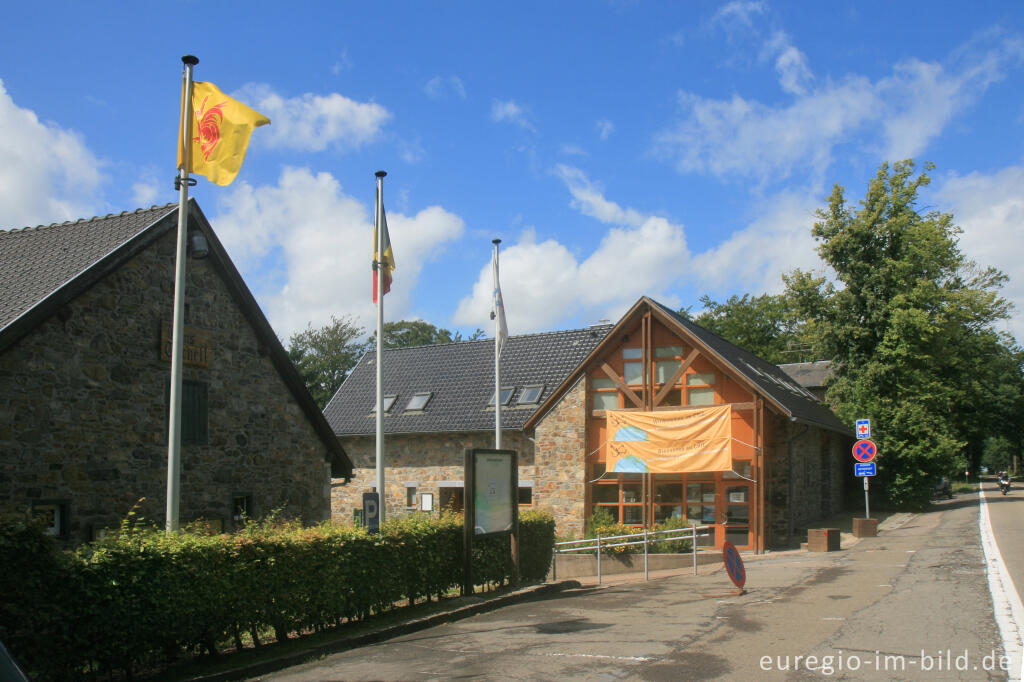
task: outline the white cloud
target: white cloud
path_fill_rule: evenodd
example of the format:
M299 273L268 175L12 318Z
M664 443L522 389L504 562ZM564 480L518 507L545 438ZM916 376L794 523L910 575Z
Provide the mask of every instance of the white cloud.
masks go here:
M332 315L350 315L369 330L375 323L376 308L371 301L372 205L345 194L331 173L314 173L306 168L285 168L275 186L254 187L241 182L219 202L219 215L212 221L225 246L261 302L276 332L284 339L312 323L315 327L325 324ZM388 225L396 260L394 283L385 303L396 320L411 314L412 300L423 265L437 258L445 244L460 237L465 229L462 219L438 206L431 206L411 215L388 211Z
M275 92L267 84L246 84L234 96L270 118L272 124L257 138L270 146L307 151L322 151L330 146L341 150L358 148L376 139L393 115L386 108L374 102L360 103L337 93L318 95L307 93L297 97L285 98Z
M991 174L975 172L965 176L951 175L935 193L942 209L953 213L955 223L961 227L960 246L965 255L983 267L994 266L1008 275L1010 279L1002 292L1005 297L1015 304L1016 310L1008 328L1019 341L1024 341L1024 244L1020 237L1024 222L1024 166L1011 166Z
M775 60L774 65L782 88L786 93L796 95L804 95L811 86L813 79L813 75L807 63L805 55L790 42L788 35L781 31L777 31L766 44L766 49L769 56L774 56Z
M411 164L415 164L422 160L426 154L424 149L418 138L414 140L410 140L398 139L399 154L404 162Z
M161 192L161 186L157 179L152 175L148 175L132 184L132 200L135 206L143 207L148 206L155 205Z
M581 169L559 163L552 172L565 183L573 198L571 205L585 215L596 218L599 222L638 227L648 220L646 216L633 209L624 209L614 202L605 199L602 188L589 180Z
M424 86L424 92L430 97L434 99L442 99L447 97L451 94L461 99L466 99L466 91L463 81L458 76L447 76L443 77L438 75L430 79Z
M585 320L616 319L641 295L657 296L685 273L689 257L683 227L658 216L645 215L633 209L625 209L604 198L597 187L578 169L560 165L554 172L566 185L573 197L571 205L581 212L613 227L606 232L594 250L580 262L565 245L553 239L537 242L534 230L526 229L517 242L503 248L501 256L502 291L511 333L523 333L548 329L566 318L566 310L572 310ZM489 318L492 285L489 264L483 264L472 294L461 301L453 318L456 324L490 329ZM628 278L609 275L628 267Z
M711 26L722 26L727 32L746 31L753 28L753 15L762 14L766 11L765 3L758 1L734 1L726 4L713 15L710 21Z
M566 156L588 157L588 154L585 149L577 145L572 145L569 144L560 146L559 153Z
M890 104L881 119L885 133L883 159L898 160L917 156L924 150L931 139L940 134L956 114L972 105L990 85L1005 78L1008 70L1024 63L1024 44L1019 38L1007 38L987 43L983 49L977 49L974 41L956 52L951 67L911 59L895 65L892 76L879 81L877 88L881 97Z
M496 122L508 122L531 132L536 132L534 127L530 121L527 110L513 100L504 101L494 100L492 104L491 119Z
M896 160L920 155L956 114L971 105L986 88L1023 60L1024 50L1019 39L1004 39L981 51L971 47L956 54L952 66L908 60L895 65L890 76L874 81L854 74L816 86L804 55L790 44L784 34L776 34L764 48L776 56L775 66L783 89L794 97L791 103L772 106L733 95L732 99L711 99L680 91L678 98L682 115L677 124L656 136L653 153L673 161L679 173L708 172L720 177L746 177L765 182L782 180L799 171L810 171L817 180L832 162L833 149L838 145L853 142L877 155L869 161Z
M787 178L795 169L809 166L820 174L831 162L831 149L854 130L860 128L882 106L867 79L854 78L801 98L788 107L770 107L735 95L729 100L706 99L683 91L678 97L685 116L674 128L657 135L655 153L673 159L678 172L707 172L720 177L730 176L751 177L762 180Z
M347 49L343 49L334 64L332 65L331 70L332 74L336 76L345 71L351 71L353 64L349 57Z
M596 122L595 127L601 140L603 141L608 139L615 130L613 122L605 118L602 118Z
M796 268L819 271L824 267L816 252L816 245L811 233L816 209L820 207L819 199L811 194L804 195L784 193L763 201L751 222L718 245L692 258L693 273L703 289L716 295L728 295L739 291L779 293L783 288L782 275Z
M104 165L88 148L77 133L62 128L55 123L41 122L34 112L17 106L0 81L0 230L75 219L96 214L101 203L99 196L103 177L101 170Z

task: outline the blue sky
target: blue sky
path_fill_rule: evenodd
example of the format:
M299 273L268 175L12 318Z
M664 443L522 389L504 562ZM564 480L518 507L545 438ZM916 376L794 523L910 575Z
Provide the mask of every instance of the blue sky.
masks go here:
M809 230L834 182L856 201L880 162L910 157L937 164L923 207L954 212L967 256L1011 275L1004 295L1024 306L1024 25L1022 3L872 2L619 2L134 3L15 5L7 8L0 50L0 226L10 229L172 202L182 54L197 55L196 80L208 80L270 117L273 124L255 131L243 170L231 187L216 187L202 178L192 191L281 337L336 315L373 325L369 267L375 170L386 169L385 200L397 267L385 307L386 319L421 318L456 331L489 330L491 239L502 238L502 291L512 334L575 327L616 318L641 295L699 310L698 297L781 291L781 274L797 267L822 271ZM1019 309L1006 329L1024 339L1024 316Z

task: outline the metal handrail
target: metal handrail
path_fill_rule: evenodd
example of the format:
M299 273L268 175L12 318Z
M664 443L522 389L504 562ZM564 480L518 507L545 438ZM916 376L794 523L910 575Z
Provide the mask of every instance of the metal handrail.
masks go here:
M709 537L713 526L707 525L698 526L694 524L688 528L668 529L657 531L649 531L645 529L638 533L612 536L598 535L594 538L558 542L554 545L552 561L553 565L553 579L557 580L557 554L596 550L598 584L601 584L602 577L601 568L601 549L643 544L644 548L644 577L648 580L648 544L678 540L690 538L691 542L691 552L693 556L693 574L697 576L697 551L696 538L701 537ZM627 542L607 543L608 540L631 540ZM680 534L670 537L652 537L669 534ZM571 545L584 545L579 547L568 547ZM634 538L644 538L641 540L632 540Z

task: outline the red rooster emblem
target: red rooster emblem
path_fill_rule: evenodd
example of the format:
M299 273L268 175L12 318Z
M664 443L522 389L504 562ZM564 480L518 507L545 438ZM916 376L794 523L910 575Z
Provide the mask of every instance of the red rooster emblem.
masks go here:
M220 125L223 118L222 108L227 102L223 102L206 109L208 97L204 97L201 107L195 112L198 135L192 139L200 143L204 159L208 161L210 155L220 142Z

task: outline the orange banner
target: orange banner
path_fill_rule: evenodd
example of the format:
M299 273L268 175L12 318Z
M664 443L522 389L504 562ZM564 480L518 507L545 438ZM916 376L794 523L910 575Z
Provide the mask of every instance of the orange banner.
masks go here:
M732 467L731 405L721 405L693 410L638 412L607 411L609 441L607 447L606 471L620 473L670 473L720 471L729 471Z

